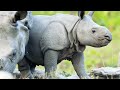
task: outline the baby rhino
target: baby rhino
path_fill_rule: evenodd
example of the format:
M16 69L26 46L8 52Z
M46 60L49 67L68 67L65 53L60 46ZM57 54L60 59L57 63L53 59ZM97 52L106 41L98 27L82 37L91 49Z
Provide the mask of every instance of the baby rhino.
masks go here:
M32 16L32 18L33 22L31 27L30 28L30 36L27 47L26 48L26 54L24 58L20 63L19 61L19 70L21 71L22 77L23 78L33 78L32 75L33 71L34 72L36 65L41 65L45 66L45 70L47 78L55 78L55 72L57 68L57 64L66 59L71 61L74 68L79 78L86 78L86 79L90 78L87 74L84 67L84 51L86 46L98 47L102 47L107 45L111 42L112 38L112 36L110 32L106 27L102 26L99 25L92 20L93 11L91 11L86 15L83 14L85 13L84 11L80 11L79 14L79 16L70 15L66 14L58 14L51 16L43 16L45 15Z

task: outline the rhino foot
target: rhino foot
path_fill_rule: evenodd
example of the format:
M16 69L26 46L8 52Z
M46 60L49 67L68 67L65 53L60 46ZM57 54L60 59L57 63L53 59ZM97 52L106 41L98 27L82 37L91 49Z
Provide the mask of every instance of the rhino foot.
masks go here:
M24 79L34 79L34 78L32 74L29 70L23 70L25 71L21 71L21 77L19 78Z
M34 79L45 79L45 76L44 71L42 71L38 70L40 71L36 70L33 72L33 75Z

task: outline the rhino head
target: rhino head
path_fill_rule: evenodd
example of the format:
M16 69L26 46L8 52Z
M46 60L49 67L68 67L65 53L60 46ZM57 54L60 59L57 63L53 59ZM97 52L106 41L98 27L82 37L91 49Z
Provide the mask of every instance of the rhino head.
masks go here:
M81 19L78 25L77 31L77 35L78 41L81 43L79 44L86 45L94 47L102 47L107 45L111 42L112 38L112 36L110 32L106 27L102 26L99 25L92 20L92 17L94 13L95 12L91 11L86 15L83 15L86 13L83 11L79 11L79 14L78 14Z
M26 19L28 12L26 11L0 11L0 70L2 70L7 71L12 73L13 72L15 68L17 63L24 57L25 51L25 47L28 41L29 37L29 30L27 26L27 19Z

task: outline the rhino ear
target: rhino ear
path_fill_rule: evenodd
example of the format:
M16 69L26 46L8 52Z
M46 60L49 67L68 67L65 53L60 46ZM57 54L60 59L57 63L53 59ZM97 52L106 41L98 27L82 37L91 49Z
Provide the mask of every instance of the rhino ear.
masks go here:
M26 11L17 11L14 15L14 20L13 18L14 22L15 22L19 20L21 20L25 18L26 18L28 12Z
M89 11L88 15L92 17L94 13L94 11Z
M78 11L78 15L82 20L85 14L85 11Z

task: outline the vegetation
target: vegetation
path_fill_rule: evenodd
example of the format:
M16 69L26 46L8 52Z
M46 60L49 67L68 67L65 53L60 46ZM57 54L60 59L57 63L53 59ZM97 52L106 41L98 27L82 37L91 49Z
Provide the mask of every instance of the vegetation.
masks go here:
M85 55L85 62L86 70L89 71L93 68L100 67L109 66L113 67L117 67L118 63L118 55L120 51L120 12L118 11L96 11L94 14L93 19L95 22L101 25L103 25L107 27L112 33L113 39L112 41L108 46L100 48L95 48L87 46L87 47L84 53ZM58 65L58 71L61 72L68 72L66 73L71 74L75 73L75 72L72 65L70 61L66 61L66 60L62 62ZM52 15L58 13L72 14L77 15L77 11L72 12L70 11L41 11L37 12L39 11L34 11L33 14L48 15ZM40 68L44 69L41 65Z

